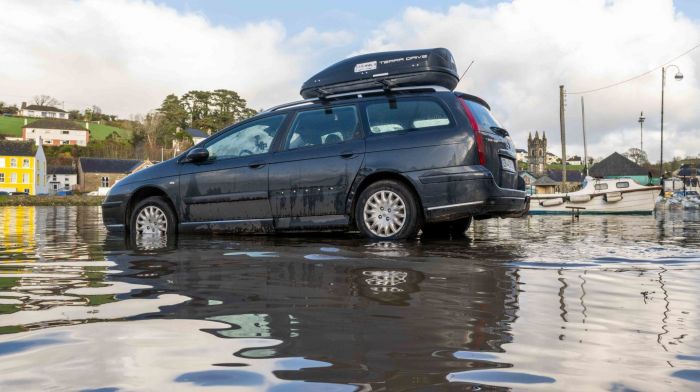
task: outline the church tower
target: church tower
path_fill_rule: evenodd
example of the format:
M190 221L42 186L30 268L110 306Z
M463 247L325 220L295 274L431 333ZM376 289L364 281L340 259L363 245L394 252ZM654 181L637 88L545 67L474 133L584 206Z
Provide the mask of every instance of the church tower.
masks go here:
M533 139L531 132L529 133L528 142L528 171L537 177L544 175L545 173L547 150L547 140L544 131L541 139L538 134L537 130Z

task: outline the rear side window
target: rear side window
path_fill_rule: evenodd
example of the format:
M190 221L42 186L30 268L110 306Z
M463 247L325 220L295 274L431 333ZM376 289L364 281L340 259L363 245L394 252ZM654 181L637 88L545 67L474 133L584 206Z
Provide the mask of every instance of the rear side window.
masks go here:
M387 101L367 104L366 109L371 134L378 134L402 131L409 131L446 126L451 124L450 119L443 107L435 101L429 100L405 100Z
M488 109L484 106L476 102L470 100L464 99L465 102L474 116L480 130L487 130L492 128L490 127L496 127L501 128L500 123L496 120Z
M355 106L342 106L340 107L328 108L306 111L298 113L290 129L285 146L286 150L319 145L327 145L340 143L358 137L358 126L359 122Z

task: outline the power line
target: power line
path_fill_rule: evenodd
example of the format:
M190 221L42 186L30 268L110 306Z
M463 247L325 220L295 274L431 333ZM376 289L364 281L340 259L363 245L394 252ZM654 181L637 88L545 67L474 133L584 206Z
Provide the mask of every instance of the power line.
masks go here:
M582 95L599 91L614 87L640 78L645 76L655 71L686 55L692 51L700 47L700 44L698 44L693 47L679 55L673 58L658 66L643 73L625 80L601 87L589 90L580 91L572 92L566 92L566 94L573 95Z

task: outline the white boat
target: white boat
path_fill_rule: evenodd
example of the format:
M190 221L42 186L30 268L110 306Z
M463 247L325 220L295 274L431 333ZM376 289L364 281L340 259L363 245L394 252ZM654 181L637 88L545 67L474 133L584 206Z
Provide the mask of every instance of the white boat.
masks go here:
M630 178L610 179L595 179L587 176L580 190L567 193L539 194L531 195L529 214L571 214L575 212L583 214L650 214L654 211L656 200L662 188L661 186L642 186Z

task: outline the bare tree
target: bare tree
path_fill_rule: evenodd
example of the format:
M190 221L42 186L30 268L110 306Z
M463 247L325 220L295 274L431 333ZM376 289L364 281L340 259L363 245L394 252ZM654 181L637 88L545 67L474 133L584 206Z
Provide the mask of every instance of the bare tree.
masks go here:
M56 99L50 96L46 95L39 95L33 97L33 103L40 106L57 106L60 102Z
M636 163L641 165L649 163L648 162L647 153L637 148L629 148L628 151L622 154L624 156Z

